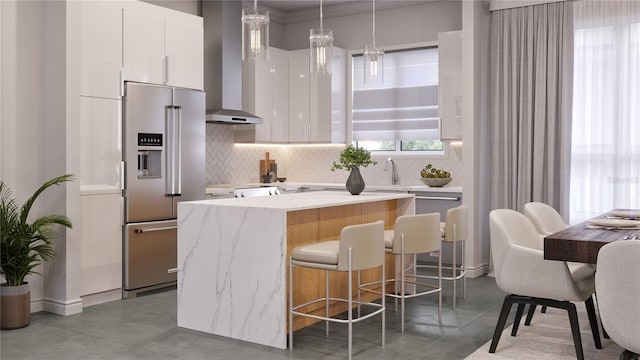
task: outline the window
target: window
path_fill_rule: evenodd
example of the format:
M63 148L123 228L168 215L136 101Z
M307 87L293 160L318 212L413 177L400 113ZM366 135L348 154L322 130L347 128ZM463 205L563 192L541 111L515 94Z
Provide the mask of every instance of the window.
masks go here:
M352 57L352 135L354 143L375 152L415 152L437 154L444 154L444 145L439 139L438 100L438 47L427 47L397 50L388 52L384 55L384 84L364 83L364 63L361 53Z
M574 34L574 69L570 198L570 223L576 223L598 215L615 208L640 208L640 104L638 100L640 92L640 4L636 2L576 2L574 10L575 29Z

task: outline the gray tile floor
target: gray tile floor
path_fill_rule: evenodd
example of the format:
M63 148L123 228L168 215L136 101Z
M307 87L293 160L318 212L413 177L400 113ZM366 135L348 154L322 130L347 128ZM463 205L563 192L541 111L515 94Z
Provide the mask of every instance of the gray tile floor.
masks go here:
M295 332L293 352L234 340L176 327L176 290L170 290L129 300L111 302L86 308L81 314L65 317L42 312L33 314L30 326L17 330L0 332L0 356L1 360L26 359L93 359L268 359L347 359L346 325L332 324L332 331L328 339L324 334L324 325L317 324ZM444 282L443 322L440 327L437 322L437 303L434 295L407 300L407 319L405 333L401 335L399 312L394 312L392 302L387 311L386 347L380 347L380 318L376 317L354 325L354 359L462 359L489 340L493 332L504 294L497 287L493 277L468 278L466 299L459 298L456 312L451 307L451 282Z

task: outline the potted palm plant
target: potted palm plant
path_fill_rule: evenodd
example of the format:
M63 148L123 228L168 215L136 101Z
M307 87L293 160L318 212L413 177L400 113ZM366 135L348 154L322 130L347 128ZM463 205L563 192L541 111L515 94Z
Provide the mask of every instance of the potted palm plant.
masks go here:
M42 263L51 260L54 255L54 248L52 242L56 235L56 231L51 227L56 224L71 228L72 224L68 217L56 214L42 216L28 223L29 212L39 195L51 186L72 180L73 175L67 174L52 179L41 185L19 208L8 186L0 179L0 274L5 282L0 285L0 329L13 329L27 326L30 321L30 288L24 277L31 274L40 274L34 269Z
M340 153L340 162L334 162L331 171L335 171L337 169L341 169L350 171L350 174L347 180L346 185L349 192L353 195L359 195L364 189L365 183L360 173L359 168L377 164L377 162L371 159L371 152L363 148L349 145Z

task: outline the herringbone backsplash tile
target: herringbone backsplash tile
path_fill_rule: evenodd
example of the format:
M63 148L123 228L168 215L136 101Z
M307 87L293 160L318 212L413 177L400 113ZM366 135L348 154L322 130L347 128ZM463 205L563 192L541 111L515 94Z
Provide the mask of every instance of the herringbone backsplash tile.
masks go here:
M207 126L207 169L207 184L232 184L255 183L260 182L259 173L259 160L264 159L267 150L270 154L270 159L274 159L278 165L278 177L287 177L287 181L298 182L344 183L348 176L348 172L339 170L334 172L330 171L333 161L337 160L344 145L311 146L297 145L256 145L234 144L233 126L222 124L209 124ZM453 179L450 185L461 185L463 173L462 163L455 151L451 147L444 158L432 159L411 157L394 159L401 185L421 185L419 172L428 162L439 168L443 168L451 172ZM391 185L391 171L385 173L384 169L387 157L373 157L379 164L361 169L362 174L367 184L374 185Z

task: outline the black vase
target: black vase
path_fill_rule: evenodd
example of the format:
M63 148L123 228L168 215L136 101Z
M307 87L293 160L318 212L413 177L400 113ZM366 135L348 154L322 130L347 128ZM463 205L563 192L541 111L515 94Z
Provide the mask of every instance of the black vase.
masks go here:
M349 176L346 182L346 187L349 192L353 195L357 195L361 193L365 188L365 184L364 180L361 175L358 167L352 168Z

